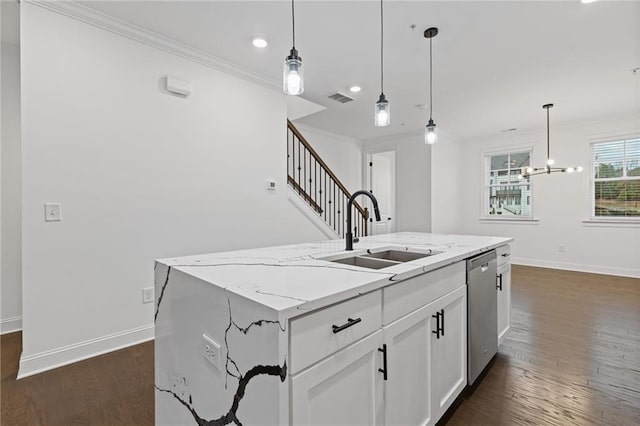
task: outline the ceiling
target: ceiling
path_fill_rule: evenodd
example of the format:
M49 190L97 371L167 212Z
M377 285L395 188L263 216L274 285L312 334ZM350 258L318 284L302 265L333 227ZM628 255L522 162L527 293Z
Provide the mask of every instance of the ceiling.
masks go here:
M392 106L392 125L386 129L373 127L373 108L379 93L379 3L375 1L298 1L296 5L296 44L305 66L305 98L328 108L301 120L304 124L354 138L367 139L419 130L427 123L427 111L414 107L427 101L427 65L428 43L421 33L429 26L438 26L441 32L434 40L434 120L442 131L462 140L501 134L502 129L515 128L522 130L542 127L546 121L542 104L553 102L556 106L551 113L552 123L592 120L614 116L640 116L640 72L635 76L630 69L640 66L640 2L599 2L583 5L579 1L529 2L385 1L385 93ZM281 81L282 63L291 46L290 2L261 1L87 1L85 5L243 66L276 82ZM352 103L340 104L326 97L336 91L346 92L352 83L364 87ZM261 50L252 46L251 37L257 34L266 36L270 46Z

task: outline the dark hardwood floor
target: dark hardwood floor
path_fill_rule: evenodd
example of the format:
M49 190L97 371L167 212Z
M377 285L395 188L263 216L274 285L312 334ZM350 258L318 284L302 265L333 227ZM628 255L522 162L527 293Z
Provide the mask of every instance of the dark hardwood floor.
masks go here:
M445 423L453 425L640 425L640 280L628 278L514 266L512 282L512 331L480 385L471 393L467 393ZM20 380L15 380L21 347L21 333L1 336L1 425L153 425L153 343L149 342Z
M154 425L154 394L153 341L93 358L16 381L16 377L21 349L21 332L1 336L1 407L0 422L1 426L27 425L31 426L40 425L65 426L78 425Z
M512 276L512 326L510 336L501 346L491 368L475 391L464 398L447 423L452 425L640 425L640 279L635 279L529 267L514 266Z

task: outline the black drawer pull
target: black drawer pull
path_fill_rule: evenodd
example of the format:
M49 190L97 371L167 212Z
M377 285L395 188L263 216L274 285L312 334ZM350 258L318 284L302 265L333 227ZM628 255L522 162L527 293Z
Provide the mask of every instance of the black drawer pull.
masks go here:
M501 291L503 290L502 286L503 282L503 274L501 273L497 276L498 282L496 288Z
M509 257L510 255L510 253L502 253L501 256L504 257Z
M334 334L344 330L362 321L361 318L357 318L353 319L348 317L348 321L344 324L339 326L333 325L332 326L333 332Z

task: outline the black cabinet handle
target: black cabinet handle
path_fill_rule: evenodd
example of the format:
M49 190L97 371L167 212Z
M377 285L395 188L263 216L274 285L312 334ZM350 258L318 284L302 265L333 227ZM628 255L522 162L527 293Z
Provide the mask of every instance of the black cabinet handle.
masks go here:
M379 372L383 373L383 377L386 382L388 378L387 357L387 345L385 344L384 343L382 348L378 348L378 351L383 353L383 367L382 369L378 369Z
M433 329L431 333L436 334L436 338L439 339L440 337L440 332L441 328L440 323L440 317L441 313L439 312L438 312L434 315L431 316L434 318L436 318L436 328L435 332Z
M503 257L509 257L510 255L510 253L504 253L500 255Z
M362 321L361 318L357 318L353 319L348 317L348 321L344 324L339 326L333 325L332 324L332 329L334 334L344 330Z
M445 335L445 331L444 324L445 326L444 317L445 319L444 313L444 309L441 309L441 314L440 312L441 320L441 336L443 336Z
M497 277L498 284L497 282L496 288L501 291L503 290L502 286L503 282L503 275L501 272Z

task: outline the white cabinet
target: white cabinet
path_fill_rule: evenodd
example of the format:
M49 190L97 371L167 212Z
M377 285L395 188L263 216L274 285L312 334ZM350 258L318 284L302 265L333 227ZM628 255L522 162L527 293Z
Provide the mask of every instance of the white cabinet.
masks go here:
M465 387L467 382L467 292L464 262L459 262L324 309L307 314L291 321L290 347L292 374L290 391L291 411L290 423L296 425L432 425L436 423Z
M462 285L458 289L435 301L411 313L383 328L388 360L388 379L385 385L385 425L433 425L444 413L467 384L466 290L466 286Z
M317 361L380 329L381 323L381 316L382 292L378 290L337 304L295 319L291 320L290 345L291 356L290 361L292 375Z
M431 359L432 332L435 328L435 321L432 317L434 311L432 305L427 305L383 328L384 340L386 345L389 374L385 383L385 425L424 425L431 424L433 418L431 408L431 385L432 380Z
M496 288L497 290L497 313L498 335L498 344L501 344L510 330L511 320L511 263L504 263L498 267L497 272Z
M436 315L440 314L440 318L434 319L434 331L439 324L439 333L432 335L432 343L431 368L433 372L431 381L432 385L431 411L435 419L439 419L451 405L467 384L467 289L465 285L431 304Z
M382 425L383 391L383 373L379 371L383 366L384 354L380 351L382 347L382 330L375 333L339 351L308 369L292 377L291 383L292 409L292 425Z

